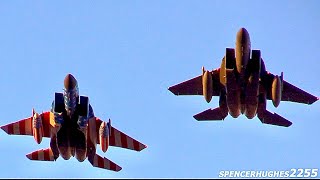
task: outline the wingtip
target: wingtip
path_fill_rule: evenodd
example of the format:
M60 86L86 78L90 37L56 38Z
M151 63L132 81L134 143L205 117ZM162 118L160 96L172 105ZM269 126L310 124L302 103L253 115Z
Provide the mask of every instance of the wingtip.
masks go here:
M289 121L287 126L285 127L289 127L293 124L291 123L293 122Z
M118 172L122 170L122 167L121 167L117 165L115 171Z
M167 89L171 92L173 93L172 88L173 87L168 87Z
M140 150L142 150L148 147L147 145L143 145L143 148Z
M315 97L313 100L308 102L307 104L310 105L314 103L319 100L320 100L320 97Z
M108 159L104 157L103 158L104 161L109 161L110 163L110 165L116 166L114 168L110 168L110 169L105 167L101 167L97 166L97 167L102 168L109 170L113 170L113 171L117 172L123 169L121 168L123 167L121 167L115 163Z
M6 125L2 126L0 126L0 128L8 134L9 134L8 131L8 129Z
M140 152L141 150L142 152L142 150L147 148L148 146L144 144L140 143L140 147L137 149L135 150Z
M194 114L193 118L198 121L204 120L205 119L201 118L201 114L199 113L195 115Z
M175 95L179 95L179 93L175 93L173 87L175 86L172 86L168 88L169 91Z
M32 153L30 153L25 156L30 160L32 160Z

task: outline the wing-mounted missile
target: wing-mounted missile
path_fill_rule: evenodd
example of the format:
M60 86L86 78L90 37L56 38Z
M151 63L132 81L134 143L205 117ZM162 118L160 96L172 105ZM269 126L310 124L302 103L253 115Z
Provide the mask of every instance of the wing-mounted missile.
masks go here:
M283 75L284 77L283 72L281 72L280 81L281 79L281 93L283 89L283 77L284 79Z
M221 62L220 70L219 74L220 82L223 86L226 86L226 80L227 82L226 75L226 60L225 56L224 56Z
M272 94L271 92L272 97L272 101L274 106L277 107L279 106L282 96L283 82L283 73L282 71L280 78L278 75L274 76L274 78L272 84Z
M109 122L107 124L109 131L109 136L111 136L111 119L109 119Z
M106 152L108 148L109 144L109 139L111 132L111 123L110 118L108 123L104 122L101 123L99 130L99 135L100 145L103 152Z
M263 58L261 58L261 62L259 63L261 63L260 68L260 77L264 77L267 73L265 65Z
M205 100L209 103L211 101L213 93L213 83L212 76L211 72L210 72L203 67L202 68L202 79L203 93Z
M40 115L33 110L35 109L32 109L32 118L33 134L35 141L39 144L41 143L44 132L43 133L43 128L42 119L41 115Z

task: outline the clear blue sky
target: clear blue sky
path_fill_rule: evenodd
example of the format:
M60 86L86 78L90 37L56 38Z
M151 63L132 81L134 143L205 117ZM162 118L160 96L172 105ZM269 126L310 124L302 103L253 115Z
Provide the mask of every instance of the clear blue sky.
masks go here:
M167 90L168 87L201 74L201 66L211 69L219 67L226 47L234 47L236 33L240 27L244 27L249 31L253 49L261 49L267 70L278 75L283 70L285 80L315 95L320 97L319 59L320 43L320 1L303 0L263 1L206 0L196 1L181 0L131 1L53 1L1 1L0 6L0 93L1 125L30 116L33 107L39 112L49 110L54 96L54 92L62 92L64 75L71 73L77 78L81 94L89 96L96 115L105 120L112 118L112 125L136 139L148 145L148 149L138 152L112 147L104 155L98 146L98 153L112 160L122 167L122 171L117 173L93 167L87 160L80 164L75 158L66 161L60 158L55 162L40 162L28 160L25 156L29 152L49 146L49 139L45 139L39 146L32 137L10 136L0 131L0 177L31 178L41 177L50 178L177 178L197 178L218 177L219 170L287 170L291 168L320 168L319 140L320 134L319 101L310 106L301 104L283 102L275 109L269 100L267 107L270 111L277 113L293 122L292 127L286 128L261 124L257 117L249 121L244 115L236 119L229 116L222 122L197 122L192 116L209 108L218 107L218 98L214 98L208 105L202 96L176 96Z

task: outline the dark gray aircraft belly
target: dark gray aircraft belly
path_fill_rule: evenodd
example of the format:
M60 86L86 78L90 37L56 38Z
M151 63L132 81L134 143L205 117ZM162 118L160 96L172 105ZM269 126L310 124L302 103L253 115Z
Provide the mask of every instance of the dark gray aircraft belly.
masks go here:
M60 129L57 133L57 137L56 138L58 150L63 159L67 160L71 158L70 157L75 155L78 161L84 161L86 157L86 138L84 133L78 129L78 125L75 123L70 123L70 120L69 123L66 123L62 125ZM67 122L69 121L64 121Z

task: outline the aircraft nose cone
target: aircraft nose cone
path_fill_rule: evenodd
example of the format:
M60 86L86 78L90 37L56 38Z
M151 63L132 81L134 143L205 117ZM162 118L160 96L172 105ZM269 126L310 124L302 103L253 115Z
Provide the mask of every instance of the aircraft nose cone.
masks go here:
M69 90L74 89L77 83L77 82L73 75L69 74L65 77L64 81L64 85L66 90Z
M248 31L244 28L240 28L238 32L237 33L237 40L240 40L240 42L245 43L245 40L246 42L249 38L249 34Z
M244 28L243 27L239 29L238 33L242 35L248 34L248 31Z

